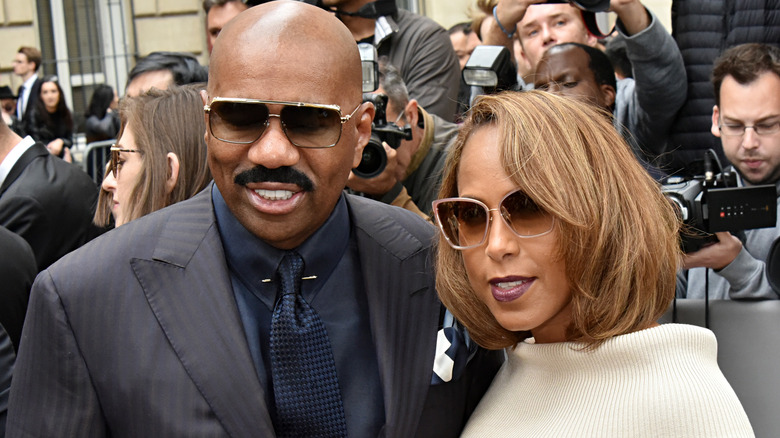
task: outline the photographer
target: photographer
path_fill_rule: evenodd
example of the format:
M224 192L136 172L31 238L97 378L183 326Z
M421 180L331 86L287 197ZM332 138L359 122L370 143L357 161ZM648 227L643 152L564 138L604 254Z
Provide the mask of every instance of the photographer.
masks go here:
M431 112L449 121L453 121L457 110L457 97L460 80L460 73L458 60L447 33L440 25L428 18L396 7L394 0L318 0L317 2L336 14L351 32L356 41L372 43L380 55L388 57L391 63L398 68L408 87L409 95Z
M639 0L611 0L609 10L617 14L617 36L625 46L632 68L633 78L625 78L617 81L614 110L616 126L628 126L625 138L631 135L642 139L643 154L653 165L666 148L667 135L677 112L685 101L687 89L686 76L682 56L674 40L654 15L646 9ZM549 4L539 0L500 0L495 8L490 10L491 16L487 17L488 25L483 25L482 39L484 44L511 46L508 35L517 34L524 56L534 70L548 48L562 43L573 42L595 47L599 41L587 30L579 9L567 3Z
M618 122L615 114L616 82L615 72L608 56L598 49L578 43L563 43L552 47L543 54L535 72L534 88L560 95L572 97L592 103L612 116L613 125L631 147L634 154L654 179L659 180L664 176L660 170L647 162L652 159L644 153L646 144L650 141L645 133L649 131L633 125L625 126Z
M385 144L384 148L387 155L387 166L382 173L372 178L361 178L351 173L347 184L350 189L367 194L385 203L403 207L413 211L420 209L427 218L431 212L431 202L436 198L448 149L457 136L458 126L428 112L414 99L410 99L404 82L398 69L382 58L379 63L379 87L376 92L388 95L388 102L386 112L387 121L402 126L411 126L412 140L401 140L399 147L395 150ZM409 203L409 196L414 205Z
M726 156L739 176L741 185L775 184L780 194L780 49L765 44L743 44L727 50L715 61L712 78L716 104L713 109L711 133L720 139ZM744 241L728 232L716 232L718 242L692 253L686 254L683 267L689 270L681 274L682 283L678 295L689 298L704 298L705 286L711 299L779 299L778 294L772 290L766 276L766 260L771 244L780 234L777 227L745 231Z

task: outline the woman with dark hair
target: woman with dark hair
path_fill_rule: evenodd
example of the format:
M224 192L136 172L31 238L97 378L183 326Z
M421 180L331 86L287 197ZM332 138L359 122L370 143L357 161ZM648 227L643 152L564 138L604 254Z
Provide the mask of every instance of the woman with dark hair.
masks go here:
M71 161L69 149L73 142L73 117L65 102L62 89L57 80L56 76L49 76L44 78L41 84L40 93L35 102L35 107L25 131L35 140L44 143L51 153L67 161Z
M111 148L111 162L103 182L94 222L97 226L108 226L112 217L117 227L157 210L192 197L204 188L212 180L207 161L204 135L206 128L203 113L203 104L199 92L206 84L198 83L173 88L166 90L151 89L141 96L124 98L120 105L121 128L115 146Z
M439 198L432 209L441 232L437 260L437 288L441 299L479 345L489 349L506 349L507 359L465 427L463 437L750 437L754 435L744 408L717 365L717 340L711 331L697 326L656 323L673 299L681 256L678 217L654 180L645 171L607 117L587 103L538 91L481 96L472 106L449 155Z
M111 86L104 84L100 84L95 88L86 113L85 131L87 143L104 140L115 139L119 131L120 123L117 110L118 100L117 94Z

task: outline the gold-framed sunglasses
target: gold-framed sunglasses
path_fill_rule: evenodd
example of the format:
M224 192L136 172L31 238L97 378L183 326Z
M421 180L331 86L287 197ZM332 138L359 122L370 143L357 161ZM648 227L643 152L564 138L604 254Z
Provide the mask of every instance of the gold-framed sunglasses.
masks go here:
M251 144L258 140L269 125L271 116L280 119L283 131L288 140L294 145L301 148L327 148L335 146L339 141L342 131L342 125L351 119L359 108L360 104L349 114L344 117L339 106L335 105L237 98L215 97L210 104L204 106L204 111L209 114L208 120L209 130L213 137L224 142L238 144ZM281 105L282 108L278 114L272 114L268 105Z
M136 153L143 154L143 151L139 149L129 149L120 147L115 144L110 147L110 170L115 180L118 176L118 174L122 163L120 159L120 153L124 152L127 153Z
M498 208L490 209L483 202L469 198L447 198L433 201L433 210L436 222L449 245L458 250L463 250L472 248L482 245L486 240L493 217L490 212L497 211L508 228L517 236L521 238L531 238L546 235L552 231L554 223L554 217L542 209L521 190L516 190L507 194L500 202Z

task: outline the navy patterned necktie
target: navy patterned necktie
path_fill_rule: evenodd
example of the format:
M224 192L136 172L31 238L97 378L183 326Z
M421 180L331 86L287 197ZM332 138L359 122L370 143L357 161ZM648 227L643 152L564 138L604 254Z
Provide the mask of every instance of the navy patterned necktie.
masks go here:
M346 423L333 354L325 327L315 310L302 298L300 291L301 279L305 263L299 254L292 252L285 255L277 270L278 298L273 313L270 340L271 367L276 411L273 421L277 437L346 437Z

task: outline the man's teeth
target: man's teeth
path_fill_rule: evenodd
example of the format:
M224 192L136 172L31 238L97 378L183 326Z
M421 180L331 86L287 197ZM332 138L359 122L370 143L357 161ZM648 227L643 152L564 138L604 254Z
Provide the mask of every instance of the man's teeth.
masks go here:
M265 199L274 201L279 200L286 200L291 198L295 194L291 191L283 190L265 190L259 189L254 192Z
M521 281L505 282L501 282L496 284L498 288L505 289L507 289L515 287L524 283L528 281L529 280L519 280Z

